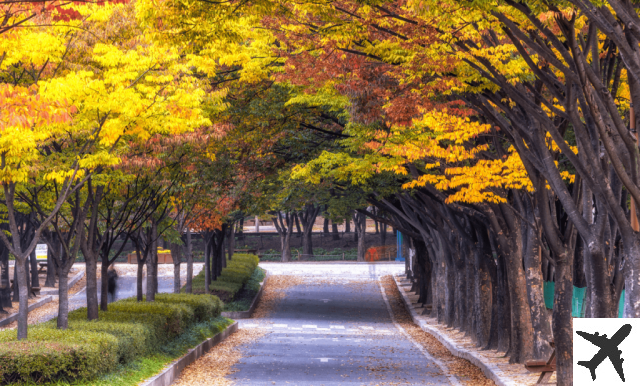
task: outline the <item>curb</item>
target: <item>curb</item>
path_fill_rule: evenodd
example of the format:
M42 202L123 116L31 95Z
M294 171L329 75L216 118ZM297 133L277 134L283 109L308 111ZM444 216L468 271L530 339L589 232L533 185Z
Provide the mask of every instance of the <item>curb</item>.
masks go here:
M83 277L86 271L84 270L77 274L68 281L67 288L70 289ZM51 289L49 290L41 290L41 294L44 295L49 295L58 296L60 290L56 289Z
M30 312L52 301L53 297L51 296L47 296L43 298L32 304L28 306L28 312ZM2 327L7 325L18 319L18 313L15 313L2 320L0 320L0 327Z
M224 340L238 330L238 322L234 322L223 331L192 349L185 355L169 364L161 373L139 384L139 386L169 386L179 377L182 370L189 365L208 352L212 348Z
M522 384L509 380L497 366L487 363L470 351L459 347L449 338L433 327L428 322L418 320L418 316L411 302L403 289L401 289L396 276L392 275L395 283L402 297L405 306L411 315L412 321L424 331L432 335L450 351L452 355L468 360L482 370L485 376L495 382L496 386L518 386Z
M237 319L246 319L250 318L252 313L256 307L261 297L263 292L264 286L269 276L268 272L266 272L265 277L260 284L260 288L258 292L254 298L249 308L249 310L245 311L236 311L222 312L221 316L236 320Z

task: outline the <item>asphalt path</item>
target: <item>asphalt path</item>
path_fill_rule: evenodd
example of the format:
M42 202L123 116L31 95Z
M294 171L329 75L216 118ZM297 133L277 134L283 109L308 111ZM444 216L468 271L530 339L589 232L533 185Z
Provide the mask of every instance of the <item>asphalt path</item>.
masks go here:
M292 286L285 290L285 296L266 320L250 319L241 321L240 328L267 328L269 332L257 340L243 347L244 358L232 369L236 371L226 378L238 385L400 385L450 385L450 378L443 374L441 368L419 349L392 321L389 309L378 282L380 276L404 271L404 264L277 264L260 264L272 274L293 274L306 277L305 284Z

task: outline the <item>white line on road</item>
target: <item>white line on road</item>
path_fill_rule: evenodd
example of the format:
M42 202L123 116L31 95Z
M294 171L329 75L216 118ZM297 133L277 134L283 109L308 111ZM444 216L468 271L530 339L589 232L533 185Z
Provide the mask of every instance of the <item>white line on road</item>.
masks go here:
M438 365L441 369L444 374L449 380L452 385L457 386L462 386L461 384L455 376L451 374L447 366L441 361L435 358L430 354L417 342L408 334L404 328L397 323L391 308L387 297L381 282L379 278L378 281L379 287L387 309L393 324L407 339L411 341L418 350L428 359L432 361Z

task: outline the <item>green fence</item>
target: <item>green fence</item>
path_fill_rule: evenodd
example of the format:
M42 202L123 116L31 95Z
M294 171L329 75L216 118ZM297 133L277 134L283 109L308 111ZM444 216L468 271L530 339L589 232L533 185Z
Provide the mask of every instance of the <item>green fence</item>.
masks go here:
M572 307L572 316L583 318L585 313L584 307L583 307L586 288L581 288L573 286ZM544 294L545 306L550 309L553 309L555 282L544 282ZM625 292L623 289L619 304L619 309L618 318L623 318Z

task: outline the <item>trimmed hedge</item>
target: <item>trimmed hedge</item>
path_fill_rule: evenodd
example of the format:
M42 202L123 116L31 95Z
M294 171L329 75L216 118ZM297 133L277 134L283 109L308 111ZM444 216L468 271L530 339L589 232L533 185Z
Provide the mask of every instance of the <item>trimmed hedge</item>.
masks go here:
M0 331L0 379L16 381L20 380L30 382L49 382L56 378L91 378L102 372L112 370L119 361L118 355L119 343L117 338L111 334L92 331L60 330L40 326L30 329L28 341L16 342L16 330ZM54 364L54 368L50 370L44 370L50 361ZM28 350L42 344L43 350ZM51 354L58 349L59 353Z
M210 315L219 315L222 309L223 305L222 301L217 296L205 296L194 294L171 294L164 293L155 295L155 303L172 304L185 304L191 307L197 321L202 321L210 318ZM136 302L136 298L130 298L128 299L124 299L123 302ZM143 300L146 300L146 296L143 296ZM147 304L154 304L152 303L144 303Z
M160 349L185 331L193 336L205 335L213 331L208 325L221 314L222 303L216 296L208 295L173 294L157 294L155 303L137 302L132 298L110 303L108 312L100 312L98 321L86 321L86 308L73 311L69 315L69 328L65 330L56 330L56 319L29 329L28 341L16 341L16 330L0 331L0 384L13 382L44 383L58 380L89 379L114 369L118 363L126 363ZM203 330L201 334L193 335L194 330L198 331Z
M227 260L227 267L223 268L220 276L209 285L210 290L224 298L234 299L236 294L248 281L253 274L259 263L259 256L248 254L234 254L232 260ZM202 271L193 279L192 286L194 293L204 293L204 271Z

